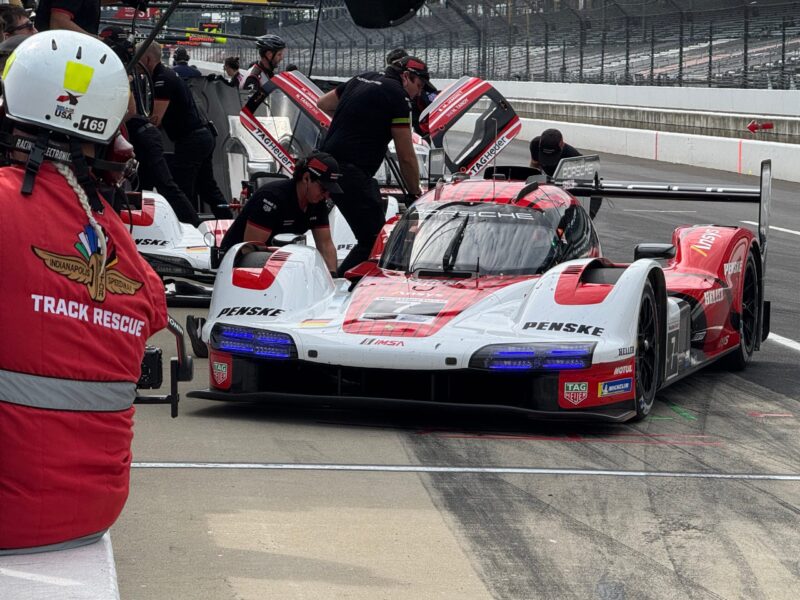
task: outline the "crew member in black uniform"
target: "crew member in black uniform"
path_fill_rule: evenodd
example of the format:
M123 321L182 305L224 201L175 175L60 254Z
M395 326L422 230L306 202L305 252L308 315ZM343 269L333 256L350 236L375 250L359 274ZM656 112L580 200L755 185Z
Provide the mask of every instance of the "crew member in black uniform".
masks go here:
M190 201L199 196L201 202L207 203L216 218L232 218L226 199L214 179L212 158L217 138L206 123L202 121L188 86L173 70L161 63L161 46L153 41L140 60L153 77L155 102L150 120L154 125L163 127L167 135L174 143L174 155L169 167L175 181Z
M430 134L426 127L420 125L420 118L421 114L433 101L439 92L430 81L426 81L422 91L417 97L412 100L412 129L421 136L426 137ZM389 67L394 63L408 56L408 52L403 48L398 47L390 51L386 56L386 63Z
M179 221L196 226L200 224L197 212L190 201L175 181L164 156L163 143L160 131L144 116L136 111L135 103L131 103L125 123L128 135L128 139L133 146L138 163L137 176L140 190L157 190L168 202L173 209ZM134 55L135 47L128 39L123 29L117 26L108 26L101 31L99 35L111 48L124 64L128 63Z
M530 166L544 171L548 176L552 177L560 161L564 158L583 156L578 150L564 141L562 133L557 129L550 128L543 131L541 135L534 138L530 144L530 151L531 157ZM602 205L602 198L592 197L590 201L590 216L593 220Z
M415 57L407 56L387 67L384 74L372 72L356 76L319 98L318 107L334 117L321 149L331 154L338 160L343 176L340 184L345 192L332 195L332 199L345 218L358 241L342 264L338 273L342 274L368 258L375 240L386 219L375 175L385 157L389 142L393 139L400 166L401 173L411 195L416 197L421 194L418 165L412 142L411 117L411 101L418 96L429 78L427 67L423 61Z
M341 193L341 189L337 183L339 166L333 157L324 152L313 152L307 157L298 161L292 179L280 179L272 181L260 187L248 202L224 236L221 246L223 253L234 245L246 241L270 243L276 234L287 233L302 234L311 229L317 249L322 255L330 271L335 275L337 266L337 258L329 227L327 206L325 201L331 193Z
M99 30L101 0L39 0L35 13L35 26L38 31L61 29L71 30L92 35L97 35Z

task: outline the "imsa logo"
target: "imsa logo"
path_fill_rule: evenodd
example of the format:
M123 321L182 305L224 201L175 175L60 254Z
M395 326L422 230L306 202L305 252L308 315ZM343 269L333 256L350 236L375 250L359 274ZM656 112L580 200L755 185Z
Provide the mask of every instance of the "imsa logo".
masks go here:
M564 398L572 404L577 405L587 399L588 395L588 382L564 382Z

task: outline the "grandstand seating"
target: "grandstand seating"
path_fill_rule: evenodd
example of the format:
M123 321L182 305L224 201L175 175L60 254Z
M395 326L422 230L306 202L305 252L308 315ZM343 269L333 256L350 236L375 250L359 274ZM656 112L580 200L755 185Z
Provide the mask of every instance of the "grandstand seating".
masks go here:
M385 54L398 45L425 59L436 77L449 78L472 74L494 79L508 79L629 84L693 85L792 88L800 60L800 1L761 0L756 7L743 5L739 0L685 0L641 1L587 0L572 3L585 9L564 8L555 12L546 8L553 3L539 0L496 1L488 0L428 0L418 16L398 27L380 30L365 30L354 25L341 0L324 0L313 69L318 76L347 75L366 70L382 68ZM305 69L309 65L315 28L314 11L289 9L267 12L267 29L284 37L289 45L287 60ZM198 56L208 60L236 53L244 61L257 58L251 45L231 40L226 48L197 48Z

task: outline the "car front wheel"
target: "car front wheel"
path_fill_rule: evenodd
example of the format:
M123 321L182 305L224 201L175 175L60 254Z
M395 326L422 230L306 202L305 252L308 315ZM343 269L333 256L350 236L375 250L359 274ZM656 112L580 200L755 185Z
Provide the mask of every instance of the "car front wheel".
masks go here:
M661 354L661 346L659 342L659 315L652 285L648 280L644 287L638 315L635 363L635 406L636 414L633 420L641 420L649 414L653 406L658 387L659 369Z

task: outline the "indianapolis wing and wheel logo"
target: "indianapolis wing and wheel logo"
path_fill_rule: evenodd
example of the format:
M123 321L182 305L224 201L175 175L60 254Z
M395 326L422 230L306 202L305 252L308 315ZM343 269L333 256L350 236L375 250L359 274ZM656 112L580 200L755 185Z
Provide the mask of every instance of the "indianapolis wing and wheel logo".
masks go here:
M86 225L83 231L77 235L78 241L74 246L80 255L63 255L32 246L33 253L41 259L48 268L57 273L87 287L91 299L98 302L104 302L107 293L133 295L140 289L143 284L124 275L114 267L118 262L115 248L110 239L106 236L107 260L104 268L97 237L94 230L90 225Z

